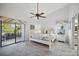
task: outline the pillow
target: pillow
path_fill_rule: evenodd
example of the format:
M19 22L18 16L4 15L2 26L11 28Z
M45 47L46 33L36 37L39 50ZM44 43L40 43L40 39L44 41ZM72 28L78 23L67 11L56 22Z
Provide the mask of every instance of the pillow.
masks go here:
M36 31L35 29L34 33L41 33L41 31L39 30Z

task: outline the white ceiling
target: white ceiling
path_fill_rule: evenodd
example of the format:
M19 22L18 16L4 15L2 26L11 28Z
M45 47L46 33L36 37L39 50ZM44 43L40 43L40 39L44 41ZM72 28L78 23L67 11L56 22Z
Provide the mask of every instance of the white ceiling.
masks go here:
M68 3L39 3L39 12L45 12L46 13L46 15L52 12L53 12L65 6L67 6L68 5ZM25 8L26 10L28 10L27 14L29 12L33 12L36 13L36 10L37 8L36 7L38 7L36 6L37 5L37 3L22 3L20 4L18 3L18 4L17 3L15 4L15 3L13 4L10 3L9 5L8 3L3 3L3 4L0 4L0 7L2 7L2 8L5 7L6 8L5 6L9 6L9 7L11 8L11 7L14 7L15 6L15 7L18 6L17 8L21 7L20 8L23 8L24 9ZM10 6L12 6L10 7ZM24 7L24 8L23 7Z
M51 13L52 12L53 12L63 7L68 5L68 3L39 3L39 12L45 12L46 14L46 15ZM36 8L37 10L36 6L37 8L36 4L37 5L36 3L32 3L28 4L29 6L29 12L35 12L36 14Z
M32 12L36 13L36 8L37 10L36 6L37 8L36 4L37 5L36 3L3 3L1 4L0 5L0 15L7 16L12 18L16 18L24 20L29 20L29 21L34 19L36 18L32 18L32 19L29 17L33 16L29 13ZM68 5L68 3L39 3L39 12L44 12L45 14L45 16L51 14L52 12L52 15L54 11L55 13L58 9L59 10ZM46 17L46 19L47 19L47 18Z

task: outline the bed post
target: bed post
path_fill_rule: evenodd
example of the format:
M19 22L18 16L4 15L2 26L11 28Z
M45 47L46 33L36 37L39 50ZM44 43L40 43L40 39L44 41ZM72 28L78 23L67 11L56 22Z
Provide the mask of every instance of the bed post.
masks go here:
M51 35L49 33L49 51L53 50L52 49L52 44Z

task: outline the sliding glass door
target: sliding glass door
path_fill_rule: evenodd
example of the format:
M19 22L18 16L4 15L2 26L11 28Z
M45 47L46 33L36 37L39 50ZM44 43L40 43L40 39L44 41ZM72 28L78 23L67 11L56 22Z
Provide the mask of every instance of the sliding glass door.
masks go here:
M15 44L15 43L24 41L24 35L25 37L24 32L24 22L20 20L16 19L9 18L4 16L0 16L0 47L8 45Z
M9 45L20 42L24 41L24 24L20 24L16 23L18 24L14 23L1 23L0 28L0 34L1 32L0 37L0 45L3 46Z
M16 24L16 42L24 41L24 25L22 24Z
M2 46L3 46L15 43L15 24L6 23L2 23Z

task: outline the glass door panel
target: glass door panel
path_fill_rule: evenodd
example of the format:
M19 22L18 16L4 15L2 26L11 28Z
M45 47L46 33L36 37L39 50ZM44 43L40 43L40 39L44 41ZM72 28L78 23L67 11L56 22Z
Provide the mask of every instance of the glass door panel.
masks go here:
M16 24L16 42L24 41L24 25L22 24Z
M2 37L2 22L0 20L0 48L2 45L2 39L1 41Z
M15 24L6 23L2 23L2 46L8 45L14 43L15 43Z

